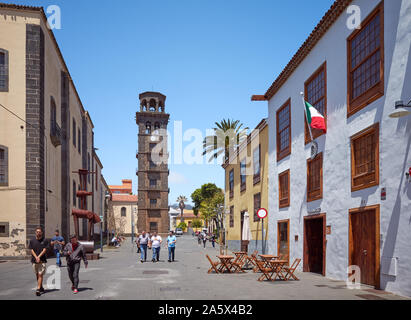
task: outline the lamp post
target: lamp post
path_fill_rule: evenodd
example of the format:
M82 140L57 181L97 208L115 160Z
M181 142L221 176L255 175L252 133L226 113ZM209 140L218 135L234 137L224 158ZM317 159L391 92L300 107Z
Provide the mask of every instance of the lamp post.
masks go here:
M389 115L390 118L399 118L407 116L411 113L411 111L410 111L405 108L411 108L411 100L407 103L409 104L404 105L403 101L400 100L395 102L395 110L391 113Z

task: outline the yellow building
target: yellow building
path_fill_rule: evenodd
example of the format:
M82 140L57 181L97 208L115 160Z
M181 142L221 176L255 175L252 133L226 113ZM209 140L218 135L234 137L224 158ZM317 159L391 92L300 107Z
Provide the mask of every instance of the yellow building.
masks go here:
M264 118L256 128L240 146L223 166L225 170L225 217L226 239L229 250L234 251L245 251L252 252L257 249L260 253L267 248L266 240L267 240L268 219L264 219L264 241L262 241L262 220L256 215L259 208L268 208L268 124ZM244 221L248 219L249 223L249 232L244 230Z
M104 187L101 177L102 165L94 151L94 126L90 116L83 105L53 33L47 25L47 19L43 8L0 3L0 199L0 257L24 257L27 253L27 242L35 236L35 230L38 226L43 227L46 239L52 237L56 228L67 239L70 233L74 232L72 209L80 207L80 202L76 195L79 188L79 175L75 172L81 169L96 170L97 174L89 175L86 189L94 194L87 198L87 209L100 215L102 211ZM79 231L80 238L84 239L87 234L87 220L81 219Z
M205 226L204 218L203 220L200 215L200 214L197 216L195 216L193 210L184 210L183 215L184 222L186 223L187 227L187 229L183 231L187 232L189 229L193 229L194 231L201 230L203 226ZM181 223L182 219L181 220L181 215L179 215L174 218L174 222L175 221L173 224L174 228L176 227ZM193 221L196 220L200 220L202 224L202 227L194 228L193 227Z

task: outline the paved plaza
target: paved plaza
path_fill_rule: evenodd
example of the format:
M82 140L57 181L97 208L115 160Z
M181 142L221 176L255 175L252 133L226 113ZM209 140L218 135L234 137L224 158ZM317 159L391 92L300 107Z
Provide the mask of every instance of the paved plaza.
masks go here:
M35 277L29 261L0 261L0 299L8 299L52 300L56 299L95 300L129 299L138 300L278 300L313 299L346 300L387 300L406 299L386 292L374 290L370 287L362 286L361 290L350 290L346 288L345 282L331 280L315 274L301 273L296 273L301 281L292 281L258 282L257 278L261 275L251 271L241 274L206 274L210 264L205 257L207 253L213 260L217 260L216 256L219 252L218 245L215 249L207 242L207 248L203 249L192 236L187 235L177 238L176 261L172 263L167 262L168 257L167 250L163 245L160 255L160 262L154 263L150 261L141 263L136 252L136 247L131 244L131 240L127 239L120 248L105 249L100 260L89 261L89 269L85 269L83 263L80 272L79 294L75 295L71 292L71 284L69 280L65 263L61 269L61 289L48 290L45 284L46 292L40 297L35 297ZM49 258L48 266L55 265L55 259ZM50 275L45 274L45 283ZM151 261L151 250L147 250Z

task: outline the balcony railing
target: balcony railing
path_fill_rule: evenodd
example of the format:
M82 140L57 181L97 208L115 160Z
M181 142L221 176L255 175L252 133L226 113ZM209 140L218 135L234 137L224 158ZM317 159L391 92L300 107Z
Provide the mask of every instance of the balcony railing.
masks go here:
M61 145L62 136L61 129L57 123L58 122L52 121L51 124L50 133L51 141L55 147Z

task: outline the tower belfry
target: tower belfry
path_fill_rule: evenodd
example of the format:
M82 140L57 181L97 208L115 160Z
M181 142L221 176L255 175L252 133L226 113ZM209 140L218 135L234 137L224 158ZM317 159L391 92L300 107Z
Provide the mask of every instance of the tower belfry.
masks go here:
M161 234L165 234L169 232L168 199L168 173L167 127L170 115L165 112L165 104L166 96L157 92L144 92L139 95L140 105L140 111L136 113L136 122L139 128L138 137L138 170L137 174L138 178L138 232L144 231L151 232L156 231Z

